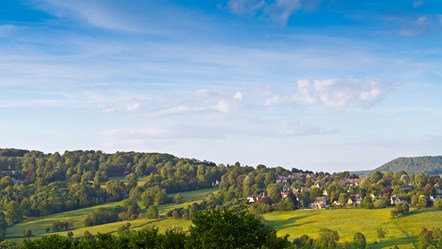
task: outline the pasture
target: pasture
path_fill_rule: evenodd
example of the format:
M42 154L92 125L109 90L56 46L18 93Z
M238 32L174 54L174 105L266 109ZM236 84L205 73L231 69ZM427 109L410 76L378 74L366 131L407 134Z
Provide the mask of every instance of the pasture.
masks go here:
M117 205L122 205L122 201L119 201L90 207L66 212L56 214L43 217L31 218L26 219L24 222L7 227L6 237L5 239L18 242L24 239L23 232L26 228L32 230L33 237L39 237L43 235L55 234L51 232L47 234L46 228L51 227L52 224L60 220L69 220L73 222L74 226L69 231L73 232L75 236L82 236L85 231L88 230L94 234L98 232L103 233L114 232L122 225L127 223L127 221L123 221L89 227L84 227L83 221L86 216L95 209L102 207L109 207ZM140 229L149 226L156 226L162 231L172 227L182 227L185 231L189 226L192 221L168 219L153 219L149 220L144 218L140 218L135 220L130 221L132 229ZM182 192L184 202L179 204L172 203L157 206L161 215L162 215L169 210L181 207L186 207L194 202L200 202L205 199L206 194L211 192L215 193L218 188L211 188L185 192ZM142 213L146 214L146 208L139 202L140 207L142 207ZM58 232L58 234L66 235L66 231ZM175 194L170 194L170 198L174 198Z
M385 209L344 209L310 210L303 210L283 212L275 212L264 214L263 217L267 220L268 224L277 230L279 236L289 235L289 241L304 234L316 238L320 228L327 228L338 231L340 238L340 243L345 241L352 242L354 233L361 232L366 236L367 242L371 248L390 248L397 244L401 248L415 248L417 241L417 237L422 227L433 228L442 228L442 211L437 211L433 209L417 210L413 210L403 216L392 219L390 215L390 207ZM377 229L381 227L387 231L386 237L377 244Z
M361 232L365 235L370 248L390 248L397 244L400 248L416 248L418 234L423 226L430 229L437 228L442 229L442 212L433 209L411 210L408 214L392 219L390 213L391 208L384 209L334 209L312 210L300 210L262 214L268 225L277 230L279 236L289 235L290 241L305 234L316 239L320 228L327 228L338 231L341 243L346 241L351 242L356 232ZM128 221L122 221L89 227L84 227L83 220L91 211L100 207L107 207L121 204L121 202L114 202L67 212L36 218L30 218L21 223L11 226L7 228L6 239L18 242L24 239L23 234L24 229L31 229L34 238L51 234L46 232L46 228L50 227L56 221L68 219L75 224L69 231L73 231L74 237L83 236L86 230L94 234L99 233L113 233ZM189 220L177 220L170 218L148 219L141 218L130 221L132 230L136 230L151 226L158 227L162 232L169 228L181 228L186 231L191 224ZM194 202L199 202L205 199L206 193L217 192L217 188L182 192L184 202L180 204L171 203L158 206L160 214L164 215L167 211L175 208L184 207ZM386 237L377 243L377 228L382 228L387 231ZM67 230L56 234L66 235ZM147 212L143 206L142 213ZM169 194L172 198L176 194Z

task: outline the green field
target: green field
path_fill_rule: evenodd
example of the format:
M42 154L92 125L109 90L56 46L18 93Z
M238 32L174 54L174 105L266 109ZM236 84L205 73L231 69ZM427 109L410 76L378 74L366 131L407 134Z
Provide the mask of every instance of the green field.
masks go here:
M430 229L438 227L442 229L442 211L437 211L433 209L413 210L406 215L394 219L390 218L390 208L384 209L350 209L302 210L268 213L263 215L268 224L278 230L278 235L283 236L289 234L289 241L304 234L316 238L318 230L326 227L338 231L342 242L347 241L351 243L354 233L361 232L365 235L371 248L390 248L397 244L400 248L414 248L417 244L417 236L423 226ZM88 213L97 208L121 204L121 202L116 202L38 218L29 219L22 223L7 227L6 239L18 242L23 240L23 231L30 228L35 238L49 234L44 230L58 220L70 219L74 224L72 231L75 236L82 236L86 230L94 234L99 233L112 233L128 221L123 221L89 227L83 227L83 220ZM187 230L192 221L166 218L156 219L140 219L130 221L132 229L136 230L151 226L159 227L160 232L176 226ZM163 214L169 210L180 207L185 207L193 202L198 202L204 199L207 193L217 191L217 189L204 189L182 193L185 202L180 204L167 204L159 206L160 214ZM387 231L386 238L377 243L376 229L380 227ZM66 231L57 234L66 235ZM144 207L142 213L146 212ZM169 196L174 197L175 193Z
M43 235L49 235L46 232L46 228L50 227L56 221L68 219L74 223L73 230L74 236L82 236L85 231L88 230L92 233L100 232L101 233L114 232L122 225L127 223L127 221L121 221L97 226L87 227L83 227L83 219L93 210L102 207L106 207L118 205L122 205L122 201L118 202L113 202L77 210L41 217L28 219L21 223L7 227L6 240L19 241L23 240L23 231L26 229L31 229L34 237L39 237ZM150 220L141 218L136 220L130 221L132 229L140 229L149 226L156 226L162 231L170 227L182 227L185 231L189 226L192 221L169 219L154 219ZM184 203L178 204L172 203L158 206L161 215L169 210L181 207L185 207L194 202L199 202L205 199L206 194L212 192L217 192L216 188L191 191L182 193ZM66 231L58 233L66 236ZM146 209L142 206L142 212L145 213ZM175 194L170 194L170 197L174 198Z
M343 209L321 210L303 210L287 212L275 212L262 215L267 221L269 225L275 228L280 236L289 235L291 240L304 234L315 238L318 233L318 229L326 227L338 231L341 238L340 242L347 241L351 242L353 238L354 233L361 232L366 236L367 241L372 248L389 248L397 245L401 248L415 248L417 241L417 237L422 227L433 228L437 227L442 229L442 211L430 210L414 210L404 216L393 219L390 218L390 208L385 209ZM376 229L380 227L384 228L387 231L386 238L381 240L378 244L373 243L377 240L377 234Z

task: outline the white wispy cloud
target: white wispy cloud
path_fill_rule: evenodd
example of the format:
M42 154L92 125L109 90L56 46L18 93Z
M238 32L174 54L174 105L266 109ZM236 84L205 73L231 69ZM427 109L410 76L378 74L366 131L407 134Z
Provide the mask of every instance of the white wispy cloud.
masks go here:
M240 111L242 107L242 103L244 96L242 92L238 91L231 93L224 93L206 89L199 89L192 91L181 91L174 93L169 93L157 94L128 91L121 90L116 92L108 91L103 92L97 91L84 93L85 98L95 102L97 107L102 111L107 113L116 112L136 112L140 115L152 118L160 118L166 116L188 115L192 116L197 115L209 118L222 118L233 114Z
M324 129L314 125L309 125L298 122L300 121L296 121L285 119L279 122L276 127L275 132L277 134L281 136L298 136L317 135L322 134L320 135L329 134L335 134L340 132L340 130L335 128L336 129ZM270 134L273 135L275 134Z
M364 79L346 78L348 79L335 79L313 80L298 80L297 85L298 91L295 100L299 103L305 105L321 105L325 107L337 110L341 110L353 105L360 106L368 106L378 101L388 93L392 85L377 79L368 78Z
M266 6L266 2L263 0L230 0L228 3L228 9L233 13L237 14L242 15L246 14L253 15L258 11Z
M230 0L228 3L228 9L233 13L239 15L261 15L270 19L275 22L283 25L286 24L291 15L292 15L303 7L305 7L307 11L311 11L316 8L320 1L313 1L310 4L308 0L304 6L302 0L275 0L271 1L257 0Z
M426 31L431 24L432 19L428 16L422 15L423 16L418 16L413 18L409 18L405 23L403 28L400 31L400 35L405 36L414 36L422 33Z
M234 96L234 99L240 101L242 101L244 97L242 92L238 91L237 91Z
M335 134L341 131L337 129L323 129L314 125L304 124L298 121L284 119L278 121L262 120L239 126L232 126L228 124L176 124L178 123L170 124L152 125L128 127L116 129L111 129L103 131L99 135L103 141L105 147L117 147L130 144L141 145L175 143L189 139L214 140L225 139L231 137L291 137L302 136L325 135Z
M179 7L179 4L170 3L166 3L159 1L130 1L108 0L97 0L93 1L85 0L78 0L70 2L59 0L34 0L30 1L25 1L32 7L46 12L58 18L63 24L67 23L71 24L73 29L78 29L90 27L115 32L120 32L127 33L131 35L152 35L157 37L176 36L186 36L188 39L188 32L197 32L203 30L208 33L212 32L213 26L209 24L213 21L205 16L196 14L186 8Z
M83 21L90 25L100 28L115 30L134 32L142 31L138 21L135 20L133 15L126 13L120 8L113 8L115 3L114 1L87 1L81 0L69 2L58 0L40 0L35 2L35 6L52 14L61 18L68 18Z
M274 3L269 5L264 11L269 15L271 19L281 24L285 24L293 13L297 11L301 8L301 2L298 0L276 0Z

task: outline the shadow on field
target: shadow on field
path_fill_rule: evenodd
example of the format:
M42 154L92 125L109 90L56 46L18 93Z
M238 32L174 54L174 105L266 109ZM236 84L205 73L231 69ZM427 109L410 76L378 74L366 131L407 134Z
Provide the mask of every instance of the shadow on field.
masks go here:
M407 217L412 215L428 213L433 212L436 210L431 208L430 208L427 208L423 209L418 209L410 210L410 211L406 213L401 215L401 217Z
M296 216L286 219L273 220L268 222L268 226L269 225L277 230L279 230L283 228L291 227L295 227L307 224L313 223L316 221L309 221L301 223L300 224L299 220L307 217L311 217L317 214L307 214L309 215L304 215Z
M400 249L401 247L401 245L412 245L413 241L418 238L415 235L414 237L400 238L396 238L388 240L381 240L381 242L379 243L375 243L370 245L370 248L376 249L377 248L391 248L395 246L396 244Z

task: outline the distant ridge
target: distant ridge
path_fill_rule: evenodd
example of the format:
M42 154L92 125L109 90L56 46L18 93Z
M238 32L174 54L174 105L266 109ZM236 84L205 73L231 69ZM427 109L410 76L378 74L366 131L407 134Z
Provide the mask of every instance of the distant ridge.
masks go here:
M442 156L423 156L421 157L401 157L393 160L375 169L376 170L382 172L390 171L394 172L398 172L403 170L409 174L414 174L425 173L433 175L437 175L442 174Z
M352 175L354 174L358 176L362 176L369 175L371 171L371 170L362 170L358 171L351 171L349 172L351 176Z

